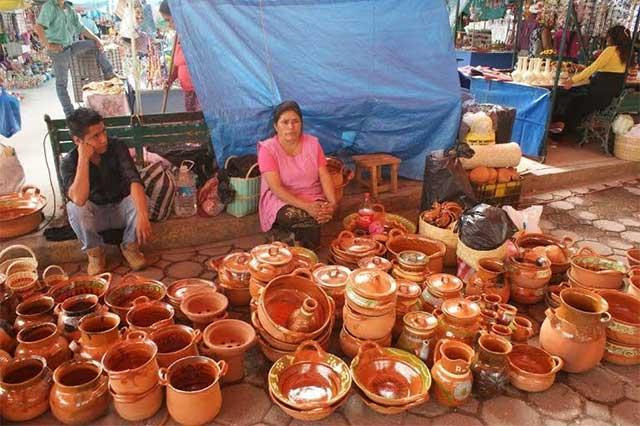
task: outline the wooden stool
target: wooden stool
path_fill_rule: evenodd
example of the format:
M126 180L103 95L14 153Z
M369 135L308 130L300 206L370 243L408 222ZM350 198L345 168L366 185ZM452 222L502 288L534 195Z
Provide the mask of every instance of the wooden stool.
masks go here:
M373 197L376 198L380 192L390 191L394 193L398 191L398 166L401 162L400 159L388 154L367 154L365 155L357 155L352 157L356 164L355 176L357 181L368 188ZM390 166L390 182L386 183L382 181L382 166ZM363 171L368 171L369 175L369 181L363 177Z

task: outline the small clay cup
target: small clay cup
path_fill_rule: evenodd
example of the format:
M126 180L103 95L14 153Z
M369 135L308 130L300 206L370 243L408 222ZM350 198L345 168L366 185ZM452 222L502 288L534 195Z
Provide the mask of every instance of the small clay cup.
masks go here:
M511 328L513 332L512 335L512 341L518 343L526 343L530 337L532 337L534 333L533 325L530 320L522 316L516 316L512 323Z

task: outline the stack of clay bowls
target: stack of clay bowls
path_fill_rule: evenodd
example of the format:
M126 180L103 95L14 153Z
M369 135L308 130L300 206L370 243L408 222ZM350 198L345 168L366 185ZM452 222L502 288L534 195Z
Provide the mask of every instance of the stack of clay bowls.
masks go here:
M310 271L302 269L296 269L293 273L279 276L270 281L262 291L256 304L256 308L252 315L252 322L257 331L258 343L264 355L270 360L274 362L283 356L292 354L297 348L300 343L306 340L316 340L325 350L328 345L334 321L334 300L326 294L323 289L314 282Z
M329 257L330 262L339 265L354 269L358 268L358 263L362 260L374 256L381 256L385 254L386 250L384 245L378 241L367 236L357 236L349 231L342 231L335 240L331 243Z
M229 254L221 259L209 261L210 268L216 270L218 275L218 282L223 292L227 297L231 306L247 306L251 299L249 287L251 275L249 269L249 263L251 259L251 254L242 251Z
M395 324L392 333L394 338L398 338L400 335L404 327L404 323L403 319L406 313L422 310L422 303L420 298L422 290L420 286L414 282L398 279L397 284L396 318Z
M251 258L249 262L249 270L250 274L249 287L251 299L255 302L259 299L260 294L268 283L275 278L282 275L290 274L298 265L297 259L287 245L281 242L273 242L275 243L260 245L255 247L250 251ZM256 307L252 305L252 310Z
M392 261L393 267L392 275L396 278L411 281L417 283L423 288L425 281L430 274L428 266L429 262L429 257L420 251L410 250L406 250L399 253L396 258Z
M370 340L375 341L387 346L390 344L392 332L396 317L397 283L395 279L385 272L374 269L357 269L350 274L345 293L345 304L343 308L343 327L340 337L340 343L344 353L353 358L364 341Z
M175 316L177 320L186 321L187 319L180 309L180 304L190 290L201 288L208 288L216 290L216 285L211 281L198 278L186 278L177 280L170 284L167 288L167 299L169 303L175 309Z
M612 363L622 365L635 365L640 364L640 298L614 290L603 290L598 293L607 301L609 308L608 312L612 318L607 325L606 333L607 337L606 350L604 355L604 359Z
M506 278L509 282L511 287L511 294L510 298L517 303L526 304L534 304L543 300L552 275L551 264L548 258L539 254L534 251L526 248L521 255L509 257L506 262Z
M582 247L575 256L571 258L571 267L567 273L569 284L573 287L579 287L591 290L611 289L617 290L622 287L624 278L628 272L627 267L621 262L598 254L588 247Z
M286 355L277 360L269 371L268 382L270 396L274 403L287 414L296 419L304 421L316 421L326 418L348 399L348 395L351 387L352 379L350 370L346 363L339 358L323 350L316 341L305 341L298 347L293 355Z

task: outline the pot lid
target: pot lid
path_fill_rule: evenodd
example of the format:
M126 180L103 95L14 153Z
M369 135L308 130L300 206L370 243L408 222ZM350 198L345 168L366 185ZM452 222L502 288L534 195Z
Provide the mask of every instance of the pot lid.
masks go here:
M265 244L254 247L251 251L251 255L261 262L277 266L284 265L290 262L294 258L288 247L282 244Z
M359 254L368 253L377 249L377 242L373 239L366 237L356 237L354 238L344 238L339 241L339 247L343 250L349 253L354 254Z
M413 328L419 331L424 332L430 331L435 329L438 323L437 318L432 314L427 312L421 311L414 311L408 313L404 315L403 320L404 324L408 327Z
M387 271L391 268L392 265L390 261L382 257L378 256L371 256L361 259L358 263L359 268L372 269L379 269Z
M398 258L399 263L413 267L426 267L429 261L429 258L426 254L419 251L411 250L407 250L399 253Z
M349 268L338 265L326 265L328 266L323 266L313 271L314 280L321 285L335 287L340 287L346 285L351 272Z
M416 283L408 280L400 279L396 279L398 287L397 293L398 297L409 299L414 299L420 297L422 292L422 288Z
M394 296L397 290L397 284L394 278L385 272L377 269L359 269L351 272L350 279L354 291L363 297L377 300L389 297Z
M439 294L444 295L452 293L456 293L461 291L463 287L463 282L457 277L449 274L443 273L438 273L430 275L426 279L426 283L429 291L435 294Z
M459 321L472 322L476 320L480 316L481 310L480 306L476 303L460 298L446 299L442 304L441 309L445 315L454 318Z
M249 272L249 264L251 257L248 253L244 252L236 252L225 256L222 262L223 266L231 272L236 273L245 273Z

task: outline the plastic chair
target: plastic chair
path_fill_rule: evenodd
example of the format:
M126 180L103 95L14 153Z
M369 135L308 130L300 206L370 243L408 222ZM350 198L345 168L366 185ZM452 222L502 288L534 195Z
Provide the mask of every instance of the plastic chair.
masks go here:
M600 143L607 155L612 155L609 142L612 124L618 110L622 104L626 95L631 91L625 88L618 97L615 97L605 109L593 112L586 117L581 123L580 128L582 132L582 136L579 142L579 147L592 140Z

